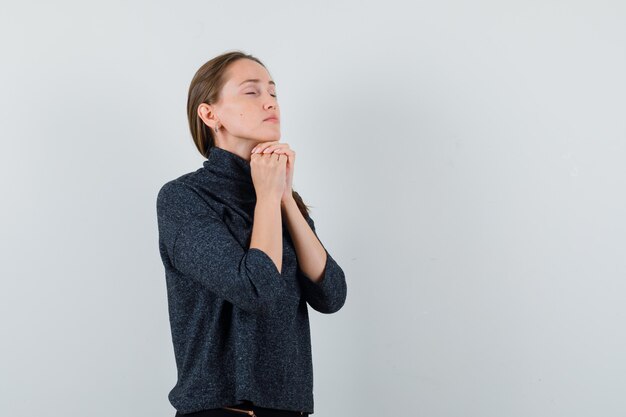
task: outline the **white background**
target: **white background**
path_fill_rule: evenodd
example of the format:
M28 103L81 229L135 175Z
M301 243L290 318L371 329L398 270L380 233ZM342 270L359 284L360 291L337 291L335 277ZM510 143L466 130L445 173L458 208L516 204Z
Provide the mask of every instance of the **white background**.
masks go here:
M177 380L169 326L164 269L159 257L155 201L159 187L170 179L199 168L204 160L193 146L185 113L187 90L194 72L212 57L235 48L262 59L276 82L282 118L282 139L299 153L293 185L312 209L319 236L345 272L349 290L344 308L329 316L310 310L313 342L315 417L427 416L432 417L625 416L626 338L623 328L626 317L626 5L619 1L443 1L433 2L229 2L193 1L5 2L0 13L0 84L1 272L0 416L174 416L166 396Z

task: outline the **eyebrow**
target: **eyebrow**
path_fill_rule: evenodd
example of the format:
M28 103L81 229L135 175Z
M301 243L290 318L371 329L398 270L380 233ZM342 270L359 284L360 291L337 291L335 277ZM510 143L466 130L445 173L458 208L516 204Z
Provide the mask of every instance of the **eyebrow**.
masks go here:
M250 82L259 82L262 80L258 79L248 79L246 80L245 80L239 84L240 86L245 83ZM271 80L270 79L269 84L276 86L275 82Z

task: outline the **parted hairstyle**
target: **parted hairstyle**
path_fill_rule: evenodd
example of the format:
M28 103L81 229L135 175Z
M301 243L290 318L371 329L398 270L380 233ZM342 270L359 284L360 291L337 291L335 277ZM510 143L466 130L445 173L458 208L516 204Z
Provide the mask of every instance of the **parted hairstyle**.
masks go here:
M237 50L235 51L227 52L215 57L208 61L199 68L192 79L189 89L187 104L188 121L192 137L197 149L204 157L208 157L210 149L215 146L215 140L212 129L204 123L197 113L198 106L202 103L211 104L218 101L221 90L226 81L226 71L229 65L239 59L248 59L253 60L266 68L264 64L257 58L249 54ZM295 190L292 190L292 195L304 217L308 217L309 209L300 196Z

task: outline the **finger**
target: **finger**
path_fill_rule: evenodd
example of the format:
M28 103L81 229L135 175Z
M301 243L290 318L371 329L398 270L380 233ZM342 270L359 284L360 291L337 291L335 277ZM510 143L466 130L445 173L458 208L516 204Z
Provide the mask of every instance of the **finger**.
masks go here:
M260 153L267 147L278 143L278 141L273 141L269 142L265 142L258 144L253 148L252 152L256 153Z
M284 155L287 156L290 161L296 160L295 159L295 155L294 151L289 149L282 148L274 151L274 153L279 153Z
M272 152L279 148L282 148L289 149L289 144L287 143L279 143L279 141L273 141L271 142L267 142L256 145L253 149L254 154L255 153L262 153L266 151L268 153Z
M271 153L278 148L275 146L269 146L265 148L262 151L263 154Z
M262 144L264 145L260 145L255 148L254 153L263 153L263 151L270 145Z
M277 145L271 145L264 149L262 153L267 153L276 152L285 153L285 151L289 150L289 146L286 144L279 144Z

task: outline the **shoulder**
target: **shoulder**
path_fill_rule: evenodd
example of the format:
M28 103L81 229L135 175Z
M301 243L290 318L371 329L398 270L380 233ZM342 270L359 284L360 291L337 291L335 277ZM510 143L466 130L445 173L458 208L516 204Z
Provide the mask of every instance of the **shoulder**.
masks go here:
M156 201L157 211L159 214L166 211L171 212L194 212L206 210L208 205L204 195L201 191L202 185L200 184L197 171L182 175L179 177L168 181L161 186L157 194Z

